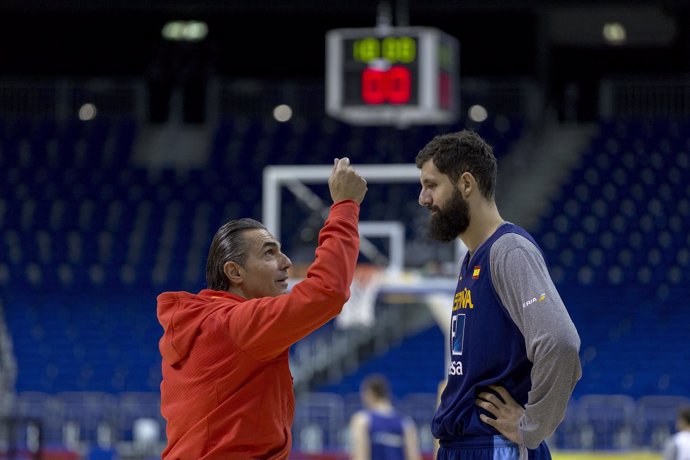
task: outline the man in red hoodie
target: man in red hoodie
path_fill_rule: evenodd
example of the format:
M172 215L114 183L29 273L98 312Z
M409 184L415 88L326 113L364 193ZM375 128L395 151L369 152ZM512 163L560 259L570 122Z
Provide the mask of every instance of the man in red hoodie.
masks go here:
M157 314L164 331L159 346L162 357L161 411L167 422L167 444L162 456L166 460L212 460L287 459L291 448L291 429L294 413L294 392L288 359L289 347L338 315L348 298L359 250L359 206L367 191L366 181L353 170L347 157L334 160L334 167L328 182L333 204L320 234L314 261L308 270L305 279L294 286L289 293L287 279L291 261L280 249L280 244L262 224L252 219L241 219L228 222L219 229L211 243L206 270L208 288L196 294L185 292L166 292L158 296Z

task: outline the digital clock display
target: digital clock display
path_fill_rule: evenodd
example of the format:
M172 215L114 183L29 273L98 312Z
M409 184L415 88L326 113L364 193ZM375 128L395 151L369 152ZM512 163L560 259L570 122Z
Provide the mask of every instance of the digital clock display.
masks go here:
M416 104L418 100L418 89L414 83L418 80L417 42L415 38L407 36L389 36L384 38L372 37L366 37L358 39L347 39L343 41L345 60L345 84L349 86L345 91L345 104L355 104L371 105L390 104L394 105L407 104Z
M326 81L326 110L329 115L353 124L418 124L453 123L457 118L459 102L458 63L459 46L456 39L434 28L422 27L382 28L337 29L327 32Z

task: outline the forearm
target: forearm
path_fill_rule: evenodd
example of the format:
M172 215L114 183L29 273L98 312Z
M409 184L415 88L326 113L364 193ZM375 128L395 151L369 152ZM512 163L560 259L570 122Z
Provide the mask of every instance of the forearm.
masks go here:
M581 374L580 362L578 354L579 342L577 336L564 339L543 352L537 351L531 375L532 385L524 413L518 422L519 435L526 447L535 448L552 434L563 420L567 406L573 390Z
M359 236L358 229L359 205L350 200L344 200L332 205L329 216L319 234L319 239L315 260L308 270L306 276L308 278L319 278L324 286L343 292L349 292L349 287L353 278L359 252Z

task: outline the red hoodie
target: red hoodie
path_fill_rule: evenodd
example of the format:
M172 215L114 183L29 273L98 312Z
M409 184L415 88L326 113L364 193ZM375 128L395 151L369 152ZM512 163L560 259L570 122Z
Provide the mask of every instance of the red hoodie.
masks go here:
M165 460L202 460L287 459L291 448L291 429L294 413L294 392L288 360L289 347L338 315L348 298L359 250L358 217L360 208L354 201L346 200L333 204L329 217L320 232L315 260L308 270L305 279L294 286L289 294L248 300L225 291L203 290L196 294L185 292L166 292L158 296L157 314L164 331L159 346L162 357L161 411L167 422L167 446L162 455Z

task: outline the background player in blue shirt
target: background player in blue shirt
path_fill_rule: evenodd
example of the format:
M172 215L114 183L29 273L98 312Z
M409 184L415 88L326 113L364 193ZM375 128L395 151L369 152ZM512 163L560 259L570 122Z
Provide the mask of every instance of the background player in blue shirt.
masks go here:
M497 165L491 146L474 131L464 130L460 132L436 136L416 156L416 165L421 170L419 203L431 212L429 235L434 239L450 242L459 237L469 250L461 266L452 309L450 329L450 357L447 379L432 425L432 433L439 441L438 459L551 459L550 453L545 441L563 419L569 398L581 374L579 355L580 340L574 325L551 279L541 249L525 230L501 218L495 200Z
M364 408L353 415L350 422L351 450L353 460L422 460L418 442L416 427L412 419L396 411L392 402L388 380L381 374L372 374L363 380L360 389L360 396Z

